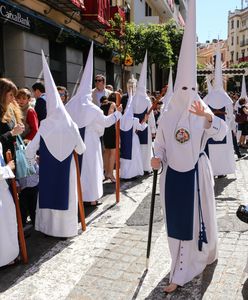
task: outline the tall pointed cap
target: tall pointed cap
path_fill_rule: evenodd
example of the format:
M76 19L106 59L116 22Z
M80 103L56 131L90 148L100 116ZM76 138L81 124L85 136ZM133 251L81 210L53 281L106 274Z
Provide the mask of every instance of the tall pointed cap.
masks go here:
M209 78L210 77L206 76L206 80L208 93L210 93L211 92L213 88Z
M187 87L188 89L197 88L197 79L196 66L197 68L196 59L196 0L188 0L188 13L184 33L180 53L177 69L177 74L175 84L175 90L180 89L183 87Z
M133 109L132 104L133 100L132 89L130 89L128 101L125 111L120 121L120 129L123 131L128 131L132 128L133 124Z
M75 145L75 139L77 139L77 131L76 124L72 120L66 110L63 104L54 81L52 76L43 51L42 52L42 57L44 80L45 84L46 96L46 101L47 115L46 119L42 120L40 125L39 132L41 136L44 140L47 147L49 151L57 160L62 161L70 155L74 149Z
M223 86L222 69L221 54L220 43L218 43L216 52L215 65L215 71L214 88L216 90L224 90Z
M66 109L74 121L75 121L79 128L82 128L88 125L95 116L97 110L100 110L96 105L92 103L92 91L93 69L93 41L91 45L87 60L81 80L78 88L76 93L66 105ZM83 114L81 113L83 109Z
M242 86L240 98L246 98L247 99L246 83L245 79L245 75L243 75L242 78Z
M145 56L143 63L140 76L135 94L133 98L133 109L135 114L139 114L144 112L150 102L149 103L150 100L146 92L147 82L147 50Z
M168 86L166 93L162 99L161 100L163 103L162 114L166 109L167 111L168 106L173 95L173 84L172 73L172 69L170 66L170 71L169 75Z
M86 101L92 101L91 95L92 93L92 89L93 71L93 43L92 41L91 45L87 60L82 77L76 94L84 95L82 101L88 102Z
M145 56L143 63L140 76L137 87L136 94L138 93L140 95L146 96L147 77L147 50Z

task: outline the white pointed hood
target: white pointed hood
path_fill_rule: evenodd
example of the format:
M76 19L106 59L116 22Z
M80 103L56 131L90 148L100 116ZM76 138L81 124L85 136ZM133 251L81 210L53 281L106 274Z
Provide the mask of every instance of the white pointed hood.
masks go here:
M150 107L151 103L150 99L148 96L146 92L147 84L147 50L145 56L143 63L140 76L135 94L133 97L133 110L134 114L140 114L144 112L149 105Z
M180 172L185 172L194 169L195 165L199 158L199 149L195 146L198 142L194 140L199 133L198 125L200 129L204 127L204 118L199 118L188 111L195 100L201 101L201 100L197 92L197 81L196 58L196 5L195 0L188 0L188 13L181 47L177 70L177 74L174 89L174 93L171 99L169 107L162 116L158 125L163 127L164 138L166 142L167 152L167 164L173 169ZM198 124L196 126L192 124Z
M93 103L92 102L92 90L93 68L93 42L92 42L83 74L78 88L76 93L70 100L66 105L66 109L74 121L75 121L79 128L83 128L92 122L92 120L96 117L97 111L102 110Z
M170 71L169 75L168 86L166 93L162 99L161 100L163 103L163 105L161 113L162 113L166 110L168 109L169 104L174 92L173 89L173 84L172 73L172 69L170 66Z
M213 88L209 78L210 77L206 76L206 80L208 93L210 93L211 92Z
M46 96L46 101L47 115L46 119L42 120L40 125L39 132L45 143L49 151L57 160L62 161L68 157L73 151L75 147L75 141L78 137L78 130L76 124L72 120L65 108L63 104L52 76L48 65L45 56L42 50L42 57L44 80L45 84Z
M190 0L188 4L188 10L187 21L185 27L183 38L181 46L179 59L177 67L177 72L174 89L174 94L172 98L170 107L174 110L178 112L177 116L183 113L181 112L187 112L190 107L194 100L199 99L197 92L197 74L196 70L197 66L196 55L196 5L195 0Z
M248 99L246 89L245 75L242 76L242 81L241 94L239 99L235 102L234 109L236 111L238 111L238 108L242 106L241 105L240 106L239 101L241 98L245 98L246 99L246 103L248 103Z
M220 43L218 43L216 55L215 66L215 73L213 89L208 94L204 99L204 102L212 108L216 109L220 109L233 103L231 99L225 91L223 86L222 69L221 54Z
M240 98L243 98L248 99L247 95L246 86L245 75L243 75L242 78L242 86Z
M120 129L123 131L129 131L133 126L133 103L133 99L132 90L130 90L129 96L126 108L124 113L120 121Z

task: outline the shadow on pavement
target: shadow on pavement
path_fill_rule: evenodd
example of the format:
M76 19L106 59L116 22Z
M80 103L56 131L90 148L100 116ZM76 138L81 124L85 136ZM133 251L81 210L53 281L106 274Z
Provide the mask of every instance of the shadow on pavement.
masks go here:
M41 256L43 259L37 265L35 272L39 271L40 266L46 261L51 259L54 256L65 248L69 246L71 243L70 239L64 240L62 241L58 238L47 236L43 234L32 229L30 238L26 238L26 242L29 260L28 264L19 263L17 264L0 268L0 293L10 288L26 272L25 278L34 275L32 274L28 274L28 269L32 267L36 263L40 260ZM46 253L53 248L54 248L52 254L48 257L45 256ZM54 247L60 241L59 247Z
M211 283L216 266L217 266L218 260L216 260L216 261L206 267L202 275L202 298L205 293L208 287Z
M223 192L226 187L234 181L237 180L233 178L229 178L223 177L225 178L216 178L215 181L214 192L215 190L215 197L217 197Z
M243 299L248 299L248 279L247 279L244 284L242 289L242 293Z
M201 286L200 281L201 283L201 276L198 276L188 283L183 286L185 287L178 287L176 291L170 294L166 294L163 290L169 283L169 274L167 274L158 284L145 299L146 300L155 300L172 299L176 300L195 299L201 299L201 292L200 288L198 289L194 288L197 286ZM191 292L194 291L194 293ZM132 299L133 300L136 298Z

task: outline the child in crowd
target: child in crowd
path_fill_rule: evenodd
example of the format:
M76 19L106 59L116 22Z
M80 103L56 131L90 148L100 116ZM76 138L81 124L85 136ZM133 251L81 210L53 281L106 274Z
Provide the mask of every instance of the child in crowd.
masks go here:
M25 128L25 129L21 136L27 142L33 139L38 130L38 120L37 115L35 111L30 104L31 97L31 93L28 89L22 88L24 89L19 89L16 96L17 103L18 103L22 111L23 117L23 121Z
M27 225L27 217L30 216L31 222L34 227L35 223L35 215L37 200L38 192L39 174L38 166L39 165L35 164L36 174L23 178L19 179L19 183L20 191L19 196L21 213L22 217L23 226ZM25 129L21 136L27 144L35 136L38 130L38 120L37 115L34 109L30 104L31 94L29 90L24 88L17 91L16 99L22 111L23 115L23 122L25 126Z

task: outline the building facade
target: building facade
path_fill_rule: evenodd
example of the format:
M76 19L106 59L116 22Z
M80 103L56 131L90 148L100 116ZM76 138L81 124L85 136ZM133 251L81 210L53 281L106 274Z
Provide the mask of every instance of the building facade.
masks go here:
M130 21L131 21L137 24L150 24L148 23L159 24L164 23L172 19L173 19L177 22L178 26L184 26L186 17L187 9L187 0L156 0L158 1L150 0L126 0L126 2L130 8ZM160 90L162 86L164 86L168 79L168 74L162 70L160 70L158 66L153 65L152 71L153 81L153 88L148 81L147 87L151 90ZM141 70L141 65L129 68L136 78L138 78Z
M233 12L229 11L228 20L228 61L230 66L234 64L238 64L239 63L248 61L248 7L241 9L237 9Z
M117 87L120 83L120 67L111 62L111 58L102 45L104 37L100 34L100 30L109 27L108 21L117 10L123 13L121 8L112 4L110 0L93 0L89 1L77 0L65 0L61 1L49 0L37 1L39 0L0 0L0 76L10 78L20 87L31 87L34 82L42 77L41 48L49 59L49 64L56 83L58 85L65 85L71 93L79 78L82 67L85 63L92 39L95 43L94 72L103 74L107 76L107 82Z
M228 67L228 57L227 44L227 40L223 40L217 41L219 40L213 40L212 42L206 43L199 43L197 47L197 60L198 64L202 65L206 68L213 68L215 63L215 57L217 48L220 47L221 53L221 58L222 62L225 67Z

